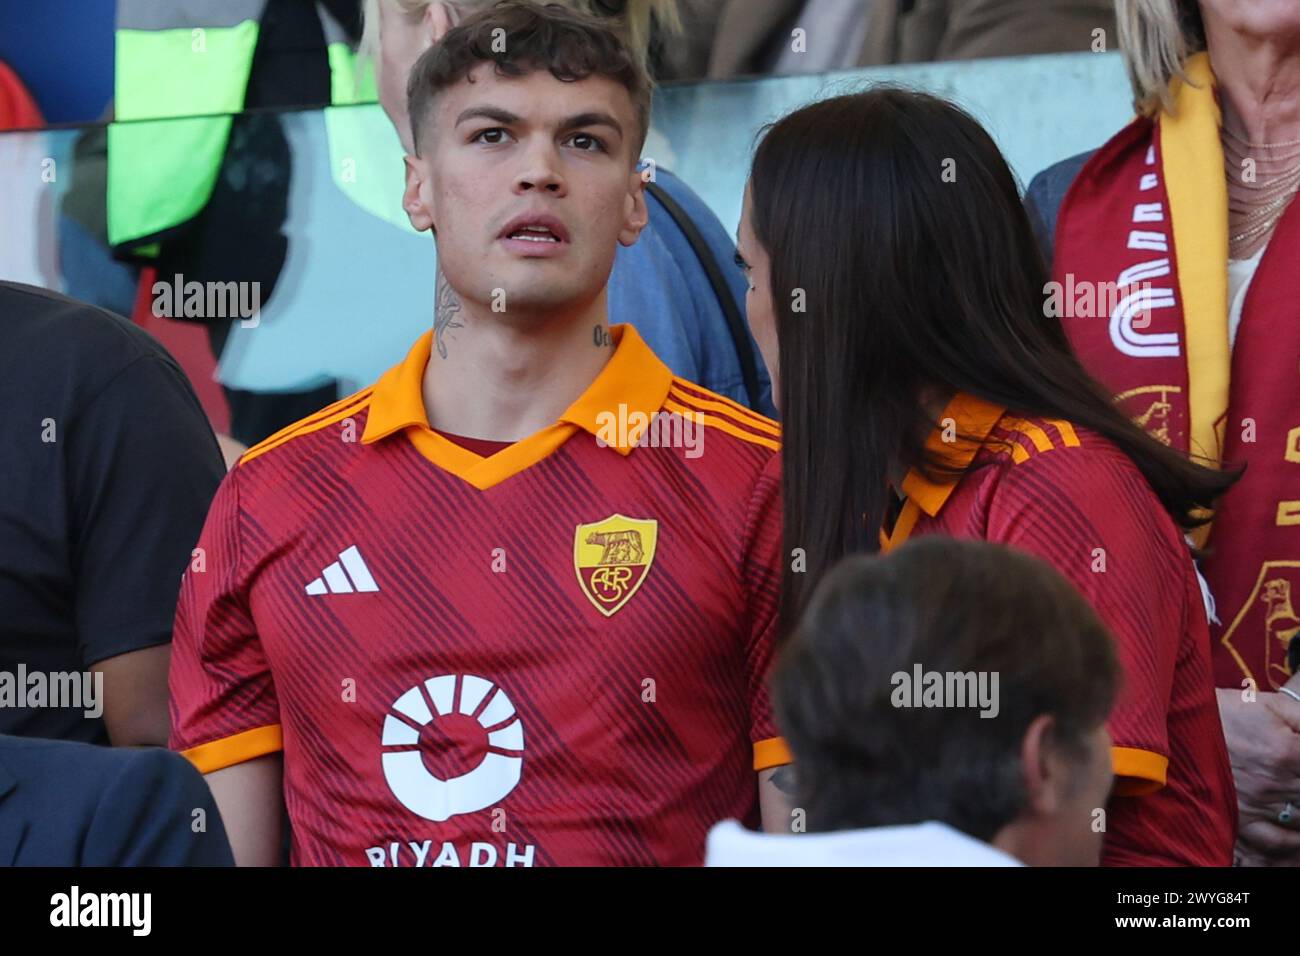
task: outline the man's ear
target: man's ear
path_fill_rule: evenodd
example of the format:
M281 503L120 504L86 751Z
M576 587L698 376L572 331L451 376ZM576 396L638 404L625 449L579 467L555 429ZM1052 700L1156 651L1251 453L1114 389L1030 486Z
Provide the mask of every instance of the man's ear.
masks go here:
M1027 809L1033 816L1048 817L1060 812L1066 801L1073 773L1077 768L1070 766L1055 739L1055 719L1049 714L1039 714L1027 728L1021 746L1021 773L1025 788Z
M634 170L629 181L629 192L625 205L625 214L624 225L619 234L619 242L624 246L633 246L648 223L649 217L644 178L639 170Z
M434 228L433 214L424 201L421 195L421 188L428 175L425 163L419 156L406 155L404 159L405 163L405 187L403 197L403 206L414 229L418 231L430 230Z

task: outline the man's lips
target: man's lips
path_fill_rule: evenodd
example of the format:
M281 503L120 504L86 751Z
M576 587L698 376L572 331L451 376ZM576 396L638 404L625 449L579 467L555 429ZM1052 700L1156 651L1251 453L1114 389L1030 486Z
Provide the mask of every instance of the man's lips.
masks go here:
M532 213L525 213L510 220L498 235L499 239L506 240L511 244L524 243L540 247L561 245L569 242L569 234L563 223L557 218L548 214Z

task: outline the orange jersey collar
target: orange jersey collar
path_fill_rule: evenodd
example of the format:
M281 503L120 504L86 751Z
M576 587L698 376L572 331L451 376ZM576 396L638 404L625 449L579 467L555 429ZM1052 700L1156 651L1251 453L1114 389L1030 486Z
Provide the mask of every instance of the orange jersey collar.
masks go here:
M591 385L560 417L559 421L577 425L595 436L602 435L615 439L609 444L626 457L649 426L649 418L663 409L673 378L672 373L650 348L631 325L621 324L610 327L610 333L616 347L614 354ZM611 418L620 418L620 406L626 406L626 415L621 419L629 423L626 429L610 429ZM646 425L639 427L639 420L643 416Z
M584 393L560 416L559 421L577 425L595 435L609 424L602 420L606 414L618 415L620 405L626 406L629 418L637 411L648 417L661 409L668 394L673 375L631 325L621 324L610 327L610 333L615 346L614 354ZM422 392L423 377L431 354L433 333L431 329L417 340L402 363L388 370L374 386L362 442L368 444L411 426L429 427ZM626 455L635 445L634 439L613 446Z
M398 432L407 432L415 446L429 459L483 489L530 466L560 446L572 434L575 426L601 438L623 455L629 454L654 415L663 408L673 376L631 325L619 324L609 330L616 349L612 357L582 395L561 414L557 422L485 460L437 435L429 426L423 399L423 378L431 354L433 330L421 335L401 363L384 373L373 388L362 444L372 444Z
M966 393L957 393L949 402L926 442L926 451L937 461L956 471L964 472L1005 412L1005 408ZM959 482L960 475L931 480L914 468L903 482L902 490L908 499L915 502L930 517L936 516ZM944 441L945 432L956 435L953 441ZM944 426L949 419L953 424L949 427Z
M926 442L926 451L934 459L956 472L964 473L1005 412L1003 407L969 394L958 392L948 403ZM889 551L907 541L922 511L933 518L937 515L959 483L962 474L939 476L932 480L919 470L911 469L901 485L907 500L891 534L880 531L881 551ZM952 441L944 441L945 433L955 435Z

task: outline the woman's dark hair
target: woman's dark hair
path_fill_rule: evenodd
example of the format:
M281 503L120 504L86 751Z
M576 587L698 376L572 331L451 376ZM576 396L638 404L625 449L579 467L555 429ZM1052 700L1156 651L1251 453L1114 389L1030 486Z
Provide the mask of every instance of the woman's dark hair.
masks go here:
M1087 427L1113 442L1135 463L1169 514L1185 529L1204 522L1203 511L1234 482L1236 474L1206 469L1145 433L1112 404L1108 392L1085 371L1072 350L1060 321L1044 309L1047 274L1014 178L990 135L962 109L931 95L885 87L821 101L788 115L767 130L755 153L750 184L754 233L771 258L771 286L779 345L779 392L783 437L784 530L786 553L803 548L805 571L785 567L781 631L785 635L805 602L807 587L847 552L876 552L887 505L889 469L917 469L933 478L945 474L944 464L927 456L923 445L934 423L922 396L966 392L1022 415L1056 418ZM794 311L797 290L806 310Z
M1043 714L1052 717L1051 747L1076 769L1095 754L1087 739L1106 721L1117 694L1120 672L1111 636L1085 599L1054 568L1028 555L993 543L924 535L886 556L848 556L823 579L773 673L773 701L779 726L794 756L797 806L805 810L809 832L910 824L936 819L986 842L1021 813L1026 799L1020 747L1031 724ZM965 706L900 706L897 694L919 664L923 672L973 677L995 692L996 715L986 719L967 693Z

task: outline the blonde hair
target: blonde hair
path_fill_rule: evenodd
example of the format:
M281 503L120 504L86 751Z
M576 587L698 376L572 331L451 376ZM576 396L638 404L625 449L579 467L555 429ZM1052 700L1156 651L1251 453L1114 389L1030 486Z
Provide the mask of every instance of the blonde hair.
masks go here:
M1204 30L1196 0L1115 0L1119 40L1134 95L1134 108L1140 115L1152 117L1161 112L1173 112L1172 84L1176 78L1186 81L1185 64L1190 56L1205 49Z
M655 24L672 32L680 31L681 25L677 0L626 0L622 13L618 17L604 16L600 17L622 35L643 67L647 64L652 31ZM363 33L358 52L362 63L376 60L379 55L379 9L381 1L396 5L412 24L418 22L432 3L440 3L448 9L452 23L457 24L468 16L490 7L497 0L363 0ZM601 14L599 0L553 0L569 8L592 14Z

